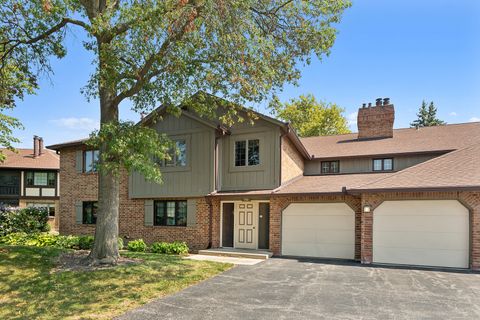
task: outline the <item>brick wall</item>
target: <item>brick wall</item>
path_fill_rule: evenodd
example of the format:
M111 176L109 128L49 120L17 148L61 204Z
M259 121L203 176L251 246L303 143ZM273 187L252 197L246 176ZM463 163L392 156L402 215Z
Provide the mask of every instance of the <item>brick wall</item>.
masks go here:
M394 107L392 104L386 105L377 104L377 106L373 107L368 107L360 108L358 112L357 122L358 132L358 139L380 138L393 137L394 111Z
M300 202L344 202L352 208L355 212L355 258L360 260L360 248L361 204L360 199L349 195L334 195L316 196L318 195L311 196L307 195L289 196L280 196L276 195L271 197L270 198L270 250L276 255L281 255L281 219L283 210L291 203Z
M298 176L303 174L304 170L304 163L303 158L290 140L286 137L282 137L281 144L281 183L284 183Z
M387 193L363 194L361 202L363 206L367 204L371 206L371 213L361 213L361 259L362 263L371 263L373 258L372 246L373 224L373 212L382 202L390 200L457 200L470 210L471 240L470 256L471 268L476 269L480 269L480 192L393 192Z
M135 239L142 238L148 243L159 241L186 241L193 251L207 248L210 243L210 216L211 200L204 197L196 198L196 206L197 210L195 226L187 227L144 226L144 199L128 199L128 175L124 173L121 178L120 189L119 235L128 239ZM60 223L59 230L61 234L94 234L95 225L76 224L75 201L97 201L98 182L96 174L80 174L75 171L75 149L66 149L61 152L60 171L60 177L62 184L60 206Z

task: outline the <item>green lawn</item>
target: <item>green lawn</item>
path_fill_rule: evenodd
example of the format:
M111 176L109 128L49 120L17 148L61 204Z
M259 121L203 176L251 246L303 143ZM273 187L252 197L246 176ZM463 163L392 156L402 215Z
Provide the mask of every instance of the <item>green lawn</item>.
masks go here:
M72 271L54 272L56 257L65 250L50 248L43 248L0 245L0 319L70 319L111 318L155 298L170 294L228 269L232 265L209 262L186 260L177 256L127 252L121 254L126 257L143 259L142 263L119 266L114 268L91 271Z

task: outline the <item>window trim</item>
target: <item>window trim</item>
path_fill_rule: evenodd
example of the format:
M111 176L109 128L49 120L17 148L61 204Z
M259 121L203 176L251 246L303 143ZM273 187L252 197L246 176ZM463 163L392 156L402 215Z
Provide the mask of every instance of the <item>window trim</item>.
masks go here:
M92 154L92 167L94 162L93 160L94 158L94 154L97 150L98 153L100 151L97 149L86 149L88 150L83 150L82 155L82 173L89 174L94 174L98 173L98 172L97 168L93 167L91 171L86 171L86 165L87 167L86 160L86 156L88 152L91 152Z
M186 199L181 199L179 200L154 200L153 207L153 226L160 227L187 227L188 223L188 203ZM175 204L175 225L161 224L160 225L157 221L157 208L158 204L162 203L164 205L165 215L167 214L167 203L169 202L174 202ZM185 224L183 225L177 225L179 204L180 202L184 202L185 204L186 215L185 220ZM164 218L165 222L166 224L166 218L165 220Z
M274 146L270 144L270 145L265 144L266 138L266 132L259 132L257 133L244 133L228 137L227 147L229 151L227 156L228 160L228 167L227 169L229 173L244 172L258 172L266 170L265 164L265 160L268 156L267 157L267 152L274 152ZM235 142L245 140L254 140L259 139L259 149L260 163L259 165L245 166L235 166Z
M25 188L57 188L58 180L57 172L56 171L38 170L26 170L24 174L24 184ZM35 184L35 173L46 173L47 175L47 184L45 185L39 185ZM53 174L55 178L54 180L54 184L49 186L48 181L49 183L49 177L48 179L49 174ZM33 173L33 184L31 184L27 183L28 179L27 177L29 173Z
M320 171L321 175L327 175L336 174L340 173L340 160L332 160L330 161L321 161L320 167ZM328 163L329 164L329 168L328 172L323 172L323 167L324 163ZM337 171L333 172L332 169L332 163L337 163Z
M97 211L98 209L98 201L82 201L82 224L85 225L96 225L96 221L97 217L95 217L95 222L91 223L86 223L85 214L85 210L86 204L92 205L92 209L93 211L93 206L96 202L97 206Z
M383 172L383 171L387 172L394 171L394 158L373 158L372 161L372 171L375 172ZM391 169L385 169L385 160L391 160L391 164L392 163ZM380 170L376 170L375 167L375 162L376 160L380 160L381 162L381 168Z
M260 154L261 153L260 148L261 150L261 139L255 137L253 138L238 139L234 140L233 147L234 154L233 155L233 164L235 168L243 168L248 167L253 168L258 167L262 165L262 158ZM249 142L255 140L259 141L258 142L258 147L259 163L254 165L249 165ZM245 165L241 166L237 166L236 163L236 146L237 142L245 142Z

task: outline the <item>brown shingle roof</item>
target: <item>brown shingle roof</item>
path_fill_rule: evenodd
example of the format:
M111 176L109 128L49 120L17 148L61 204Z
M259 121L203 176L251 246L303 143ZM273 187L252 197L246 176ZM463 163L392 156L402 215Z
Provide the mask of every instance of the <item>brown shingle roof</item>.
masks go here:
M13 152L7 149L2 149L2 151L6 157L6 160L2 163L0 163L0 168L12 168L35 169L52 169L59 170L59 156L54 152L48 149L44 149L42 154L34 159L33 154L33 149L17 149L17 152Z
M408 168L387 177L374 182L366 183L358 187L352 189L357 191L378 190L426 189L440 189L444 188L467 189L480 189L480 143L455 151Z
M345 186L348 189L392 175L394 173L361 173L359 174L348 174L330 175L308 176L301 176L282 186L273 193L276 194L294 194L298 193L309 194L338 193L342 193Z
M418 128L395 129L393 138L365 140L357 140L357 133L341 135L302 138L301 140L310 154L314 155L315 158L335 158L361 156L414 153L450 151L455 150L480 142L480 122L471 122L473 123L455 124L441 126Z

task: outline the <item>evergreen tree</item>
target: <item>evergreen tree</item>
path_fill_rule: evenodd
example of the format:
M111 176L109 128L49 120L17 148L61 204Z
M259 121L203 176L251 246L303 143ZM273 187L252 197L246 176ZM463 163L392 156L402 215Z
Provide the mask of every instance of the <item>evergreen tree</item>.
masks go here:
M427 104L424 99L417 115L417 119L413 121L410 125L412 127L425 127L443 125L447 123L437 118L437 109L434 105L433 101L431 101L427 108Z

